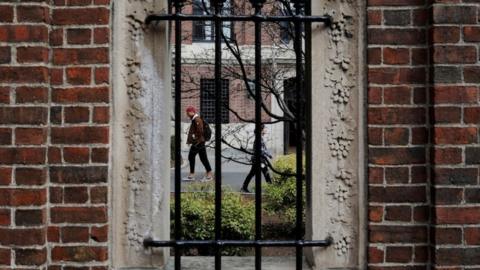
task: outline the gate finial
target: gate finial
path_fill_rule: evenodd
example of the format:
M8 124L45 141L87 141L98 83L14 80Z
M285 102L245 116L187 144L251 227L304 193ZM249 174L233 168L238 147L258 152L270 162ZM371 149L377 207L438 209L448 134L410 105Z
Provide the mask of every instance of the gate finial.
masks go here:
M250 0L251 3L253 7L262 8L264 4L267 1L265 0Z
M180 9L184 7L183 6L185 5L186 0L173 0L173 4L176 9Z
M300 9L304 8L306 3L305 4L305 0L291 0L291 1L294 5L295 8L300 8Z

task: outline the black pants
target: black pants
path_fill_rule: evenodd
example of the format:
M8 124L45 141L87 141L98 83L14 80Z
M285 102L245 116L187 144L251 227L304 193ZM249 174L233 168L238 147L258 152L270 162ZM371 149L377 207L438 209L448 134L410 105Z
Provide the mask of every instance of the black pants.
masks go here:
M211 172L211 169L207 155L206 150L205 144L203 143L196 145L192 145L190 149L188 157L190 165L190 172L192 175L195 171L195 167L196 155L199 154L200 158L201 161L205 168L207 172Z
M252 164L251 169L244 182L242 187L245 189L247 189L249 184L251 180L255 175L255 166L253 165ZM267 183L271 183L271 178L268 170L268 166L267 166L264 164L261 165L265 166L261 168L261 171L263 174Z

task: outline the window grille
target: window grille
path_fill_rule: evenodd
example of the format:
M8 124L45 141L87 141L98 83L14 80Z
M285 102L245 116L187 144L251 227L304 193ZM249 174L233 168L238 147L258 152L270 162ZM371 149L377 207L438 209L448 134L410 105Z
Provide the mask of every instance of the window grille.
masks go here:
M201 79L200 87L201 95L201 111L202 115L207 122L211 123L215 123L215 79ZM229 80L223 78L222 83L221 100L222 104L221 113L221 123L229 123Z

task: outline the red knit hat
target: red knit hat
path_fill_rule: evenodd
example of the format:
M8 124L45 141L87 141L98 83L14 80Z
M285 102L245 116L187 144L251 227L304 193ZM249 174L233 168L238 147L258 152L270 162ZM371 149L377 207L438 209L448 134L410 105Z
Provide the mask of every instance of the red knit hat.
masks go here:
M186 110L187 113L191 113L189 112L196 113L197 112L196 108L193 106L188 106Z

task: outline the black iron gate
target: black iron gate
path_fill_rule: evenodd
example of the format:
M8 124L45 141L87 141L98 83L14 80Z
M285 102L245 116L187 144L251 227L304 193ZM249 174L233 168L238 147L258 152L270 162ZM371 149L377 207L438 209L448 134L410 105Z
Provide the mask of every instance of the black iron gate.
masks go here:
M174 103L175 127L175 196L174 203L175 213L174 240L163 241L152 239L145 239L144 243L145 247L173 247L175 252L175 270L181 270L181 249L193 247L207 247L215 249L215 270L221 270L221 249L225 247L255 247L255 270L261 270L261 247L296 247L296 269L302 269L304 247L313 247L328 246L332 243L332 239L318 240L304 240L302 227L303 199L303 181L307 180L307 191L309 184L309 163L311 154L310 145L311 135L310 124L305 125L306 140L305 145L307 172L303 173L303 132L301 128L296 128L296 191L296 227L295 240L268 240L262 239L262 221L261 210L262 198L260 157L261 153L261 101L261 90L262 64L261 53L262 39L261 34L263 22L279 22L294 23L294 48L296 56L296 91L295 95L296 111L296 126L299 127L311 121L310 102L305 102L307 106L302 105L302 91L305 91L305 100L310 101L311 91L311 22L319 22L330 25L330 16L311 16L311 0L280 0L285 3L292 4L294 11L292 15L268 16L261 13L266 0L249 0L254 8L254 15L223 15L222 10L226 0L210 0L214 9L212 14L202 15L183 14L182 9L187 0L170 0L172 6L168 9L175 8L173 13L157 15L151 15L146 18L147 25L154 21L174 21L175 35L175 77L174 81L175 99ZM181 138L181 91L182 21L209 21L214 23L215 61L215 96L220 97L222 88L222 80L221 76L222 58L221 50L222 38L222 22L233 22L237 21L254 22L255 28L255 124L254 163L255 169L255 240L236 240L222 239L221 230L222 169L221 164L221 120L221 98L215 98L215 240L181 240L181 233ZM304 47L306 55L302 55Z

